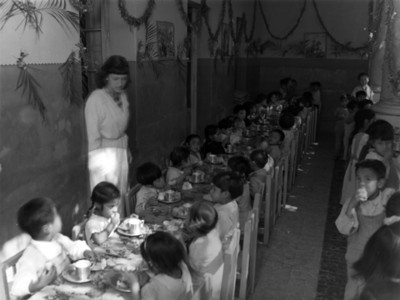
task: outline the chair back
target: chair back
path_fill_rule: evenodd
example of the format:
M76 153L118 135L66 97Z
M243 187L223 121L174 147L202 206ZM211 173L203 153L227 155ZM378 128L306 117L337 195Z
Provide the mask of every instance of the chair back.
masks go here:
M261 194L260 193L256 193L255 195L253 207L254 220L252 226L253 226L252 231L252 233L250 243L250 249L249 272L249 281L248 279L249 290L250 294L254 292L255 284L256 267L256 263L258 240L259 211L260 209Z
M239 300L245 300L248 292L249 272L250 257L251 247L252 238L255 233L253 232L254 228L253 224L255 223L255 215L253 209L249 214L244 226L243 246L242 250L241 259L240 280L239 293ZM256 230L257 233L257 227Z
M237 262L239 250L240 230L237 228L235 228L230 242L227 248L224 252L224 265L222 282L221 295L220 300L233 300L235 291L236 281Z
M127 217L134 213L135 213L136 201L136 195L137 193L140 189L142 185L140 184L136 184L135 186L128 191L124 200L125 213L125 217Z
M24 251L20 251L20 252L11 257L4 261L0 264L0 299L9 300L11 299L10 294L10 288L12 284L14 276L16 272L16 265L18 261L22 255Z

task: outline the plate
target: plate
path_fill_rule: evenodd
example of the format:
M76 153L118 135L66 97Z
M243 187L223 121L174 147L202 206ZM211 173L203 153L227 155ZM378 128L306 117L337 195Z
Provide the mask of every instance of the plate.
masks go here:
M114 289L120 292L129 293L131 292L131 290L124 274L120 272L115 271L111 271L107 273L106 273L104 277L105 281L111 285Z
M91 276L85 279L77 279L75 275L75 267L72 265L71 265L67 267L61 274L64 279L72 283L86 283L91 281L92 280Z
M118 234L125 236L132 237L136 237L144 234L148 232L143 231L136 233L130 233L129 230L121 229L123 228L118 227L116 231L117 231Z

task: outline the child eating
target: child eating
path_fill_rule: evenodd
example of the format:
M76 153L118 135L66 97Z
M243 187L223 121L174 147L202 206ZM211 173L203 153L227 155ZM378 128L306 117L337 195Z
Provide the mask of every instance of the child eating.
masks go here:
M93 190L91 198L92 202L92 205L89 210L89 218L85 225L85 235L88 245L93 248L104 243L111 235L117 236L114 232L120 221L120 216L118 212L118 208L120 201L120 193L117 187L112 183L103 181L97 184Z
M199 135L195 134L188 135L185 141L185 145L189 150L190 151L189 158L189 162L191 166L198 166L202 164L202 160L200 152L201 144L201 139Z
M191 171L189 163L189 157L190 153L188 149L184 147L175 147L171 153L169 159L171 164L168 168L166 176L166 181L169 186L181 186L186 177L191 174Z
M64 270L69 265L71 261L86 257L87 258L92 258L93 254L87 244L83 241L72 241L67 237L61 234L62 222L55 205L51 199L47 198L36 198L27 202L19 209L17 218L20 229L30 235L32 239L17 263L17 270L11 292L14 297L25 297L40 290L54 281Z
M146 209L147 205L151 200L155 200L157 203L157 190L163 189L165 185L165 181L160 168L155 164L151 162L146 162L139 166L136 171L136 176L137 182L142 185L136 195L136 200L135 213L140 214Z

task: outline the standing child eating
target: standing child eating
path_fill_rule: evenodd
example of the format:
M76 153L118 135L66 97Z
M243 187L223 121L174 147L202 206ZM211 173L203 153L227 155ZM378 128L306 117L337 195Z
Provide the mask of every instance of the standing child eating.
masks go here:
M382 224L385 216L385 206L393 190L392 189L384 190L386 169L383 163L377 160L365 160L356 164L356 177L357 189L353 197L347 200L343 206L340 215L336 221L336 225L340 233L348 236L347 241L347 249L345 257L347 264L347 281L344 300L352 300L359 294L360 284L359 280L354 278L354 274L353 263L359 259L368 240Z
M51 199L47 198L35 198L24 204L18 211L18 224L21 230L29 234L32 239L17 263L17 270L11 292L13 296L22 298L38 291L50 284L62 273L72 260L76 260L82 258L92 258L93 254L87 244L83 241L72 241L67 237L61 234L62 222L55 205Z

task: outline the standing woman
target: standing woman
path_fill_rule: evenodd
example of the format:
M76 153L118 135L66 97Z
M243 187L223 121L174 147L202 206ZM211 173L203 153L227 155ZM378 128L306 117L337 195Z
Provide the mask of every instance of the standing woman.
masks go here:
M85 114L88 143L88 165L90 177L90 185L91 191L100 181L107 181L112 183L118 187L121 195L125 195L127 190L129 165L128 161L130 154L128 148L128 138L125 133L129 119L129 104L127 100L126 89L130 82L130 75L128 62L124 57L115 55L108 58L96 75L96 81L97 89L92 92L87 101L85 108Z

